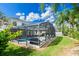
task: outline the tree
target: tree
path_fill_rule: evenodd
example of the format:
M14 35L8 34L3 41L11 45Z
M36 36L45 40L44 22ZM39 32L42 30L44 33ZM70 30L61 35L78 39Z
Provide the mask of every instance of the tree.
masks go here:
M41 12L45 11L44 10L44 5L46 4L42 3L40 5Z
M52 7L52 11L55 13L59 12L58 11L58 8L60 4L58 3L54 3L50 6Z
M8 45L6 44L13 39L14 39L19 36L21 35L22 31L12 32L10 30L11 26L7 26L9 27L4 30L0 32L0 54L5 50Z
M51 7L54 14L54 15L56 18L55 18L55 23L58 26L58 28L60 28L63 34L65 32L65 27L68 28L67 30L69 30L70 33L71 33L71 31L74 32L76 30L76 27L79 32L79 4L72 3L71 5L72 5L72 8L71 9L68 9L66 8L66 4L63 3L60 4L59 3L53 3L53 4L51 4ZM63 9L61 11L58 11L59 7ZM69 24L70 25L70 27L68 26L68 27L65 24ZM44 4L45 5L45 4ZM71 30L72 29L72 30Z

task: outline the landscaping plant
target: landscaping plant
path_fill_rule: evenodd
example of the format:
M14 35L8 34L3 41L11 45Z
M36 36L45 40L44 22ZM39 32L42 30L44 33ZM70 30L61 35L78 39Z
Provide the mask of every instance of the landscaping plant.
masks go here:
M12 32L10 30L11 26L7 26L9 27L4 30L0 32L0 54L5 50L8 45L6 44L13 39L14 39L19 36L20 36L22 31Z

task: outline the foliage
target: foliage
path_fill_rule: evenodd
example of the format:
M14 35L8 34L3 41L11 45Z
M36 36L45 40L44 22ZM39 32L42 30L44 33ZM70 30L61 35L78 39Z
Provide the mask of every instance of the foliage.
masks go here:
M78 39L79 41L79 31L75 30L72 28L73 29L69 29L69 31L68 36L73 37L71 38Z
M51 7L53 11L56 18L55 23L57 26L57 27L59 30L60 31L64 34L62 35L70 36L70 37L78 39L78 34L79 36L78 32L79 34L79 4L74 3L70 4L72 5L72 8L71 9L67 9L66 6L66 5L67 4L63 3L58 4L60 3L55 3L51 4ZM58 11L59 5L62 9L62 11ZM42 7L41 9L43 10L45 4L42 5L41 3ZM69 26L66 26L67 23Z
M12 44L14 43L9 42L8 45L8 47L3 51L2 55L5 56L26 56L31 54L31 52L32 54L34 50L32 49L20 47L16 45Z
M61 5L59 3L55 4L57 3L53 3L51 7L53 8L51 9L55 12L53 13L57 13L59 5Z
M10 28L10 26L8 27L4 30L0 32L0 55L2 51L8 46L7 43L11 40L15 38L20 35L21 35L22 31L18 31L13 33L13 32L10 31L11 26Z
M43 12L44 10L44 3L41 3L40 6L41 11Z
M57 19L56 20L55 23L58 26L59 31L62 31L63 35L67 35L73 38L75 38L78 39L78 36L79 34L78 33L79 33L79 4L72 3L71 5L74 7L70 9L68 9L65 7L66 4L60 4L60 5L63 5L61 7L64 8L58 15L56 15L57 16ZM58 8L56 5L55 8ZM66 26L67 23L69 26ZM57 11L55 13L57 13ZM57 4L56 4L57 5ZM57 10L57 9L56 10Z
M27 48L23 48L15 45L11 43L8 43L9 46L5 49L7 50L3 50L5 51L1 54L4 56L51 56L56 55L54 56L59 55L60 55L62 52L61 52L64 47L68 47L73 45L74 41L74 40L69 39L71 38L65 37L56 37L55 41L52 42L49 46L44 49L38 50L40 51L36 50ZM60 54L59 54L59 53L60 53Z

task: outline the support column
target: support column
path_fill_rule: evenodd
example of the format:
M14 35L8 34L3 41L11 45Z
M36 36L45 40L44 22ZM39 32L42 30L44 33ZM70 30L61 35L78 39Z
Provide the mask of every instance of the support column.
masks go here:
M40 29L39 25L40 26L38 23L38 33L39 39L40 37L40 35L39 34L40 32L39 27ZM39 42L40 39L38 41L39 43L39 47L40 45L40 40Z

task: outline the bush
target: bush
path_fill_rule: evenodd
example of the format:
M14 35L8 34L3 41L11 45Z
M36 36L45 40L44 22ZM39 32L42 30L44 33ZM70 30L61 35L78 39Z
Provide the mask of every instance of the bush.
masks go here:
M73 35L73 39L74 38L79 40L79 32L78 31L74 31Z
M0 54L5 50L8 45L7 44L9 41L15 38L20 35L21 35L21 32L23 31L18 31L13 33L11 32L9 26L8 28L0 32Z
M64 29L62 30L63 34L63 35L67 36L68 35L69 29L66 25L64 25Z
M78 39L79 41L79 31L75 30L76 29L71 28L68 33L68 36L74 38L74 39Z

